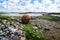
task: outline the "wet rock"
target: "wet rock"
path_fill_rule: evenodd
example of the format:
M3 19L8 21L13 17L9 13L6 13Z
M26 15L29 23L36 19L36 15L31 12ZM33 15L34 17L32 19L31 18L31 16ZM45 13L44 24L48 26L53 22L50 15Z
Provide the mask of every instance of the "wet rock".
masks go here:
M46 31L50 31L50 29L48 28L44 28L45 33Z

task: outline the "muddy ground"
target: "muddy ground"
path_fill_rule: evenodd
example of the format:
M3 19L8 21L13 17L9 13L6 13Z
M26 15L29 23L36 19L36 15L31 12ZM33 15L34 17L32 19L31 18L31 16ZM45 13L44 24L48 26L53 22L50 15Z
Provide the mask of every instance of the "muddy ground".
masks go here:
M49 20L39 19L35 19L31 21L33 25L34 24L41 25L39 26L43 29L42 30L43 35L44 35L50 39L51 40L60 40L60 21L55 21Z

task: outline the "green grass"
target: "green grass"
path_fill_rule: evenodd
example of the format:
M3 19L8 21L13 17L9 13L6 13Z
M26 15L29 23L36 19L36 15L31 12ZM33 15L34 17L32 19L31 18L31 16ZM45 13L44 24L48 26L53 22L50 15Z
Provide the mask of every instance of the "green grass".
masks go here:
M36 18L48 19L55 19L57 17L53 16L39 16Z
M28 24L22 24L24 27L24 31L26 32L25 36L26 34L26 38L32 38L34 40L47 40L46 36L45 38L44 36L40 30L42 29L37 29L37 31L33 29L34 25L30 23Z
M0 16L0 19L4 20L2 19L6 20L10 20L10 17L6 16Z
M0 16L1 21L2 20L6 20L12 22L11 18L8 16Z

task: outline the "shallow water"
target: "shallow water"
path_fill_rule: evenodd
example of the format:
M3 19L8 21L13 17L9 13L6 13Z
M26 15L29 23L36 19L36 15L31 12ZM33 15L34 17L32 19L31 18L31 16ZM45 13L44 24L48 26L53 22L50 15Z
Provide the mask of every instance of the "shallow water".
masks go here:
M17 13L13 14L12 13L8 14L0 14L2 16L23 16L25 14L15 14ZM42 16L42 14L37 14L31 13L33 14L29 14L27 15L34 16Z

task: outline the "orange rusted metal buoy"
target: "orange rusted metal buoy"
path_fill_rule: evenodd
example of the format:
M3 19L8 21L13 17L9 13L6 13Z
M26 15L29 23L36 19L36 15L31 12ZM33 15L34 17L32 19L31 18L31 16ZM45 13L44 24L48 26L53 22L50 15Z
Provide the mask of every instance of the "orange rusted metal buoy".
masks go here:
M24 14L21 18L22 23L28 24L31 19L31 18L28 14Z

